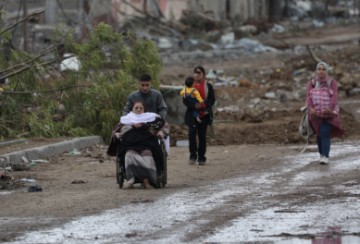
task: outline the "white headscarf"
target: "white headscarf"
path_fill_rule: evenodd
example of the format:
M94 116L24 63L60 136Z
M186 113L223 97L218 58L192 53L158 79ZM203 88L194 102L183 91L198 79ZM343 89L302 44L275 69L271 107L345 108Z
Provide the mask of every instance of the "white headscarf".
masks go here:
M322 61L320 62L316 65L315 78L315 80L320 82L322 83L326 82L329 78L328 71L329 73L329 65L326 63ZM320 78L317 74L317 71L320 65L322 65L325 69L326 73L324 77Z
M316 67L316 71L318 69L320 65L323 65L327 73L329 72L329 65L326 63L322 61L318 63Z

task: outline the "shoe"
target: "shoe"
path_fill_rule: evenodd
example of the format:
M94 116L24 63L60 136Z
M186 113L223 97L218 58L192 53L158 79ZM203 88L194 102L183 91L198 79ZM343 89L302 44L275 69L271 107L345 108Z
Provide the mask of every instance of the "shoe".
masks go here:
M205 165L206 161L200 160L198 161L199 165Z
M196 162L196 160L194 159L190 159L189 162L190 165L194 165Z
M125 190L126 189L130 189L133 188L133 187L135 180L133 177L127 181L124 185Z
M200 156L199 155L198 160L199 165L205 165L206 161L206 157L204 156Z
M320 164L329 164L329 158L324 156L320 159Z
M131 178L126 182L129 184L134 184L135 180L133 176L132 178Z
M318 161L320 164L322 161L323 155L320 155L320 157Z

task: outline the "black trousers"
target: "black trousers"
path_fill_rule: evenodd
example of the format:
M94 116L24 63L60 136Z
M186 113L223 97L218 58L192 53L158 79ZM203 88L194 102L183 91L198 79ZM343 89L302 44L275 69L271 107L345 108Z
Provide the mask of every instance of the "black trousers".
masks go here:
M189 123L188 129L189 149L190 155L190 159L196 160L204 162L206 161L206 156L205 158L206 150L206 140L207 128L209 124L209 117L208 115L202 118L201 119L201 123L198 123L196 119L195 118L191 118L191 123Z

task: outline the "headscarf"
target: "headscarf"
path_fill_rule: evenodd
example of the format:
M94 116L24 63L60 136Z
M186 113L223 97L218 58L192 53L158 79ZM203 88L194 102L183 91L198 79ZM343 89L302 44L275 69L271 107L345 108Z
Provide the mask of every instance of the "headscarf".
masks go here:
M329 78L328 73L329 69L329 65L322 61L320 62L316 65L315 76L315 81L319 81L321 84L326 83ZM325 76L323 77L319 77L317 73L317 71L320 65L322 65L325 69Z

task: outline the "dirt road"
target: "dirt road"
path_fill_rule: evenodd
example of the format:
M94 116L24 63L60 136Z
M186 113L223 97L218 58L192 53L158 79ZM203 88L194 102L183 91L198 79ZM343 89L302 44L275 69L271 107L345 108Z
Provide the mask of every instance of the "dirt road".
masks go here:
M244 145L210 146L208 152L209 160L206 166L187 165L187 148L177 147L171 148L168 164L169 181L167 187L162 189L144 189L139 185L130 190L120 189L116 183L114 172L114 160L106 160L103 147L96 147L83 151L77 156L68 155L52 158L49 163L41 164L26 172L14 172L14 177L33 179L43 188L42 192L27 193L27 187L1 194L0 220L1 224L1 241L7 242L14 237L20 238L14 243L91 243L95 240L99 243L144 243L150 241L158 243L180 242L249 241L309 240L316 237L322 238L323 233L331 229L326 238L341 238L359 241L360 229L360 219L358 215L359 199L359 142L343 142L333 145L331 165L325 166L317 163L318 156L315 147L311 146L305 154L298 154L302 146L256 145Z
M48 159L49 163L38 163L29 170L6 173L16 181L31 181L13 190L0 190L0 241L6 243L160 243L239 241L246 242L285 242L308 243L325 240L346 243L359 243L360 229L359 206L359 145L360 131L358 106L360 98L355 96L347 98L342 97L342 122L347 132L344 140L334 140L331 152L331 163L327 166L316 163L318 156L312 140L310 149L302 154L297 154L305 144L297 136L297 127L300 117L297 111L302 102L288 102L286 110L269 112L267 120L260 122L248 122L235 113L219 113L218 118L227 119L226 123L215 123L215 134L209 137L208 160L206 166L188 165L187 147L172 147L168 161L168 185L163 189L142 189L140 185L131 190L119 189L115 179L115 160L106 156L106 146L100 145L83 150L78 154L61 155ZM205 67L228 67L231 73L241 68L248 69L249 74L257 75L258 69L283 63L284 56L266 55L266 59L257 57L234 60L202 61ZM249 87L216 89L218 98L226 107L225 101L232 103L233 99L253 94ZM188 67L169 66L163 74L164 80L185 75L193 64L189 62ZM306 40L302 37L282 37L293 43L309 43L316 34L324 38L326 29L321 33L317 30ZM187 138L183 128L173 127L173 140ZM35 183L42 187L42 192L27 192L28 186ZM334 37L332 30L325 43L333 41L338 45L339 39ZM45 142L29 142L25 147L40 145ZM359 33L358 27L354 27L345 33ZM337 54L327 53L334 60ZM18 145L17 151L23 146Z

